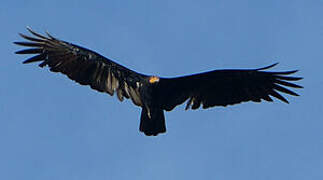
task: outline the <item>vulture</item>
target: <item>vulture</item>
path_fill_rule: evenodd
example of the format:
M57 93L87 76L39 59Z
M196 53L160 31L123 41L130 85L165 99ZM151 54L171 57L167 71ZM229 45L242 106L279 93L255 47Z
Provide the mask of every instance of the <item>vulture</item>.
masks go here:
M248 101L259 102L262 100L273 102L273 97L283 102L288 103L287 99L280 94L283 93L295 96L299 95L287 88L301 88L303 87L292 82L297 81L302 79L302 77L289 76L298 70L288 71L272 72L266 70L275 66L277 63L266 67L254 69L230 69L216 70L190 75L182 76L171 78L165 78L154 75L147 75L136 72L109 59L95 52L85 48L56 38L46 32L46 35L42 35L27 27L31 35L18 34L26 41L13 43L28 48L15 52L17 54L31 54L33 56L23 62L23 64L38 62L40 67L48 66L50 71L55 72L59 72L71 79L82 85L88 85L93 89L113 96L115 94L120 101L130 98L133 104L142 108L140 120L139 130L148 136L155 136L166 131L164 111L170 111L182 103L186 102L185 110L190 109L196 110L201 107L204 109L216 106L223 106L232 105Z

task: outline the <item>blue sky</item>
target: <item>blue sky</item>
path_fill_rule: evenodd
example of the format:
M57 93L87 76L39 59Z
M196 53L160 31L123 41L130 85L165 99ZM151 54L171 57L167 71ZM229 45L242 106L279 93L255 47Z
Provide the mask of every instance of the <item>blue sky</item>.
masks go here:
M318 180L323 179L323 120L321 115L323 108L322 98L323 82L322 78L323 52L323 1L319 0L266 1L210 0L195 1L191 0L137 1L126 0L92 1L42 1L38 0L20 1L12 1L4 0L0 8L1 31L0 38L2 61L0 68L0 160L0 179L13 180L31 179L36 180L58 180L155 179L172 179L270 180L288 179L301 180L305 179ZM168 77L226 68L255 68L281 62L274 70L288 70L299 69L298 75L306 78L298 83L306 88L296 91L302 96L298 97L285 96L291 101L288 105L277 101L273 103L247 103L225 108L220 107L206 110L187 111L181 106L166 114L168 133L155 137L147 137L138 132L140 109L128 101L121 103L114 97L100 93L74 83L63 75L50 73L47 68L41 69L35 64L25 66L21 63L26 57L13 54L19 48L11 43L20 39L16 33L22 32L26 33L25 26L31 26L35 31L43 32L47 30L59 38L94 50L138 72Z

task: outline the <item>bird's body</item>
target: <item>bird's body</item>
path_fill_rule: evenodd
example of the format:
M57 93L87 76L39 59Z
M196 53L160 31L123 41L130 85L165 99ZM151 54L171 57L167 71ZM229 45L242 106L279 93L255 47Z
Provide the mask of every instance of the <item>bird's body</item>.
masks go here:
M111 95L117 94L118 100L131 99L134 104L142 108L140 130L147 135L155 135L166 131L164 111L170 111L177 106L187 101L186 109L198 109L199 107L206 108L217 106L226 106L248 101L260 102L261 100L272 101L270 96L275 97L284 102L289 103L286 99L277 92L281 92L295 96L299 95L283 87L301 88L301 86L295 84L287 81L296 81L302 78L286 76L296 72L297 71L271 72L262 71L277 65L275 64L263 68L255 69L243 69L217 70L191 75L173 78L164 78L155 76L141 74L127 68L97 53L82 47L63 41L57 39L48 34L47 37L34 32L28 28L28 30L36 37L32 37L20 34L24 38L30 42L15 42L16 44L32 48L26 49L16 52L18 54L37 54L23 62L25 63L40 62L39 67L48 66L52 72L60 72L66 75L71 79L83 85L88 85L92 88L100 92L105 92Z

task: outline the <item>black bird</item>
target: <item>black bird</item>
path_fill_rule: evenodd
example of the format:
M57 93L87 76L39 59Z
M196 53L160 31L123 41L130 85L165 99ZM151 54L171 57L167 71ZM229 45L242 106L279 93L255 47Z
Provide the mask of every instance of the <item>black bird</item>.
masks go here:
M287 76L298 71L271 72L263 71L276 65L277 63L263 68L253 69L237 69L217 70L186 76L171 78L165 78L141 74L127 68L95 52L77 45L57 39L46 32L47 36L44 36L35 32L29 28L27 28L30 33L35 36L28 36L20 34L28 42L14 42L15 44L28 47L30 48L17 51L16 54L34 54L36 55L24 61L24 64L36 62L40 62L39 66L42 67L48 66L52 72L60 72L82 85L89 85L92 89L112 95L116 93L119 100L123 101L124 98L131 99L134 104L142 108L140 123L140 130L149 136L155 136L166 131L164 110L169 111L188 100L185 109L197 109L202 105L203 109L216 106L226 106L248 101L261 102L261 100L272 101L272 96L286 103L289 103L283 96L279 94L280 92L295 96L299 95L283 86L298 88L302 87L288 81L296 81L302 79L301 77L295 77Z

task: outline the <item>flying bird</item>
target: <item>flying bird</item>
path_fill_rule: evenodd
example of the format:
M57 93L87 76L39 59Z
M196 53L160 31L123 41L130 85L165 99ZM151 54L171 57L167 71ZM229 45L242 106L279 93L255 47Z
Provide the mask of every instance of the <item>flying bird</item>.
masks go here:
M186 102L186 109L197 109L201 107L204 109L216 106L223 106L232 105L247 101L260 102L263 100L272 102L274 97L288 104L288 101L279 93L285 93L294 96L299 96L296 93L286 88L302 88L302 86L293 83L290 81L297 81L303 78L288 76L298 71L269 72L264 70L274 67L277 63L266 67L255 69L235 69L215 70L207 72L172 78L165 78L154 75L147 75L136 72L113 61L93 51L77 45L57 39L46 32L47 35L42 35L33 31L32 29L27 28L31 35L19 34L27 41L14 43L28 48L16 52L16 54L32 54L33 56L23 62L24 64L38 62L40 67L48 66L50 71L64 74L81 85L89 85L92 89L112 95L116 94L117 98L121 101L125 99L131 99L134 104L142 108L140 120L140 125L139 130L149 136L155 136L166 131L164 111L170 111L182 103Z

